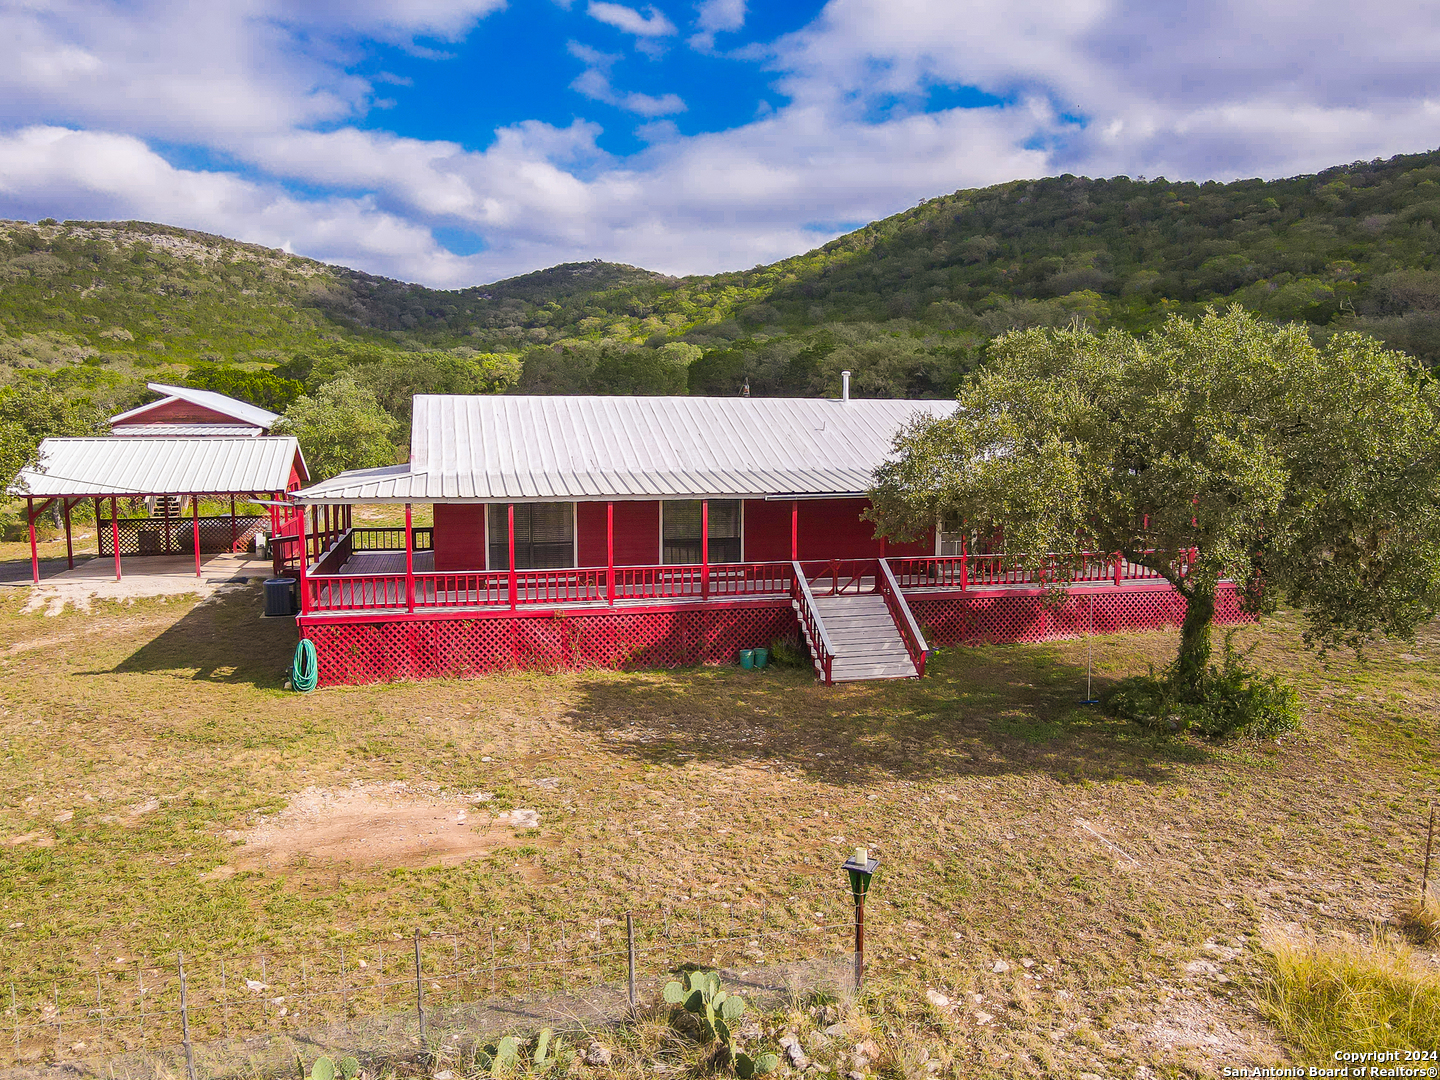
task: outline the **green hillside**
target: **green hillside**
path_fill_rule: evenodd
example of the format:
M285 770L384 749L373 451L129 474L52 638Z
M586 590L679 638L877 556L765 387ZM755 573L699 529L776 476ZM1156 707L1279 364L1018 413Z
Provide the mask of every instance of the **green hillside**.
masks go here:
M449 291L402 283L218 237L147 223L0 223L0 383L37 382L106 410L142 399L145 379L189 382L239 394L275 408L348 369L402 419L416 390L464 391L736 393L747 378L755 394L834 394L842 367L854 371L857 394L945 396L983 359L989 340L1008 329L1070 322L1144 330L1168 314L1237 302L1272 319L1306 321L1320 337L1342 328L1367 331L1433 365L1440 362L1440 155L1439 151L1347 166L1286 180L1204 184L1065 176L955 192L857 230L804 255L743 272L676 278L602 262L568 264L488 285Z

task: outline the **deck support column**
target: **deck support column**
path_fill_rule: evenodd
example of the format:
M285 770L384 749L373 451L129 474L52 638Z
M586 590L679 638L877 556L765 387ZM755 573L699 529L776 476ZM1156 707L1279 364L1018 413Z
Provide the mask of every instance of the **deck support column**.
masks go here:
M968 544L965 538L962 536L961 545L960 568L960 587L963 592L968 588Z
M415 606L414 571L413 562L413 533L412 504L405 503L405 555L406 577L406 604L407 612L413 613Z
M613 517L614 505L613 501L608 501L607 506L607 593L608 603L613 606L616 599L615 577Z
M69 570L74 570L74 560L71 517L72 503L68 498L62 500L64 525L66 535L67 561Z
M201 555L199 501L199 496L192 496L192 537L194 550L195 572L197 578L201 576Z
M32 582L38 584L40 580L38 564L38 550L36 537L34 503L33 498L27 497L27 519L32 565Z
M118 515L118 499L112 495L111 504L112 550L114 555L116 582L120 581L122 577L121 557L119 544ZM168 514L168 498L167 500L167 516Z
M230 500L231 538L230 553L234 553L238 537L238 533L236 515L236 501L235 496L231 493Z
M310 610L310 597L307 577L308 563L308 554L306 527L304 507L301 507L296 519L297 527L297 540L299 547L299 557L297 571L298 583L300 591L300 606L302 615L307 615Z
M169 495L162 496L162 505L163 533L164 539L162 549L163 553L168 555L171 551L172 544Z
M101 545L101 499L93 498L94 510L94 516L96 528L97 553L97 558L103 556L103 551Z
M508 562L509 571L508 582L508 590L511 612L515 611L517 607L517 576L515 562L515 548L514 503L509 503L507 510L508 550L509 555Z
M709 554L708 531L708 500L702 500L702 508L701 567L701 588L702 598L708 598L709 592Z
M798 561L798 508L799 504L798 500L792 500L791 505L791 561Z

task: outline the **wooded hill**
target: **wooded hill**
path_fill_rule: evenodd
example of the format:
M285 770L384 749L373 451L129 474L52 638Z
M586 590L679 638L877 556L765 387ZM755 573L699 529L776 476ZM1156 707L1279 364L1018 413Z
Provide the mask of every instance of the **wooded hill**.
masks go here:
M147 223L0 223L0 379L41 378L63 391L119 406L139 398L145 379L182 381L235 393L274 408L348 368L402 418L413 391L660 392L734 394L747 377L755 394L835 394L841 368L853 370L858 395L948 396L964 373L982 361L989 339L1010 329L1072 321L1144 331L1170 313L1238 303L1270 319L1305 321L1319 337L1343 328L1367 331L1433 365L1440 362L1440 151L1344 166L1288 180L1204 184L1065 176L955 192L857 230L806 254L743 272L678 278L601 262L567 264L484 286L448 291L401 283L218 237Z

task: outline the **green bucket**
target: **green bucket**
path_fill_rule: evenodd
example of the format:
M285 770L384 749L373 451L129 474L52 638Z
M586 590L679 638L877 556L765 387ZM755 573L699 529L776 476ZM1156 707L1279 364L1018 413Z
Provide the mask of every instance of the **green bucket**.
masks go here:
M769 657L768 649L758 648L754 650L754 668L761 669L767 665Z
M742 669L749 670L754 669L756 659L755 650L747 649L739 651L740 664Z

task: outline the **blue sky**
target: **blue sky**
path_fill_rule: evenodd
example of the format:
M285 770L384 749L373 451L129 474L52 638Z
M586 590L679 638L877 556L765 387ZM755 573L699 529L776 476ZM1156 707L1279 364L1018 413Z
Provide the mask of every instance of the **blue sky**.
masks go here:
M1347 161L1440 145L1440 4L1410 0L1371 3L1362 20L1338 0L1165 3L1161 0L809 0L667 0L643 5L594 0L0 0L0 218L139 218L204 229L396 277L450 287L480 283L565 261L602 258L678 273L744 268L805 250L855 225L959 188L1062 172L1197 179L1292 175Z

